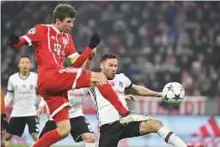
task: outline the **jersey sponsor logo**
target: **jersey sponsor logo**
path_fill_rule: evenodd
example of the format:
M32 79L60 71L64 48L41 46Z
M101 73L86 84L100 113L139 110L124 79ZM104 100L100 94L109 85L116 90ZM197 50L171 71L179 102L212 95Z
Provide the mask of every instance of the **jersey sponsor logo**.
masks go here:
M65 53L66 52L62 51L62 46L60 44L56 43L54 43L54 52L59 56L63 56L64 58L65 55Z

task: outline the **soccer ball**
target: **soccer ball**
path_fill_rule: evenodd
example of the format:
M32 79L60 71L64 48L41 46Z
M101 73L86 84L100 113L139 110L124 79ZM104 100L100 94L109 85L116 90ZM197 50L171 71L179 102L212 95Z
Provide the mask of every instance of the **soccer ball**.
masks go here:
M166 84L163 89L163 93L167 93L166 94L164 97L164 101L170 104L179 104L183 99L185 95L185 91L183 87L180 83L176 82L170 82Z

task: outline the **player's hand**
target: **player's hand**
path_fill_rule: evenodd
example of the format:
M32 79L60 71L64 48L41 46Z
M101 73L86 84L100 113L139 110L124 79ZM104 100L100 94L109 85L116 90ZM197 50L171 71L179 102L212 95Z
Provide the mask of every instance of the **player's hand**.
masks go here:
M8 44L12 47L13 47L13 45L17 44L19 41L19 37L13 34L14 35L10 35L7 41Z
M125 98L127 100L134 100L135 102L136 98L134 95L126 95Z
M88 46L93 49L99 44L101 40L100 39L99 35L96 33L94 33L91 38L90 41L89 45Z

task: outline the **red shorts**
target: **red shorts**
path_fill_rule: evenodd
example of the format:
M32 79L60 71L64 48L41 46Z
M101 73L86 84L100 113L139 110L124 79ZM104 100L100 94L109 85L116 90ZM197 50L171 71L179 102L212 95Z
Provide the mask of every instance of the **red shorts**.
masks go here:
M50 112L50 115L56 123L57 122L64 120L69 119L69 114L68 112L69 108L69 104L67 98L59 96L55 97L57 96L53 96L49 97L44 97L44 99L46 102Z
M38 90L40 95L44 97L44 99L46 102L50 111L51 116L55 119L54 120L60 121L62 120L69 119L68 116L68 111L66 112L67 111L63 109L69 106L67 95L67 91L72 89L79 88L88 87L90 86L91 72L87 70L84 70L80 68L64 68L57 71L50 72L51 72L51 76L46 78L43 82L40 83Z
M46 78L38 77L45 80L40 80L43 82L39 83L39 84L38 88L39 92L42 96L46 95L47 96L62 96L66 95L67 91L72 89L79 88L88 87L90 86L91 72L87 70L84 70L80 68L62 68L62 69L55 71L48 71L50 75L50 76Z

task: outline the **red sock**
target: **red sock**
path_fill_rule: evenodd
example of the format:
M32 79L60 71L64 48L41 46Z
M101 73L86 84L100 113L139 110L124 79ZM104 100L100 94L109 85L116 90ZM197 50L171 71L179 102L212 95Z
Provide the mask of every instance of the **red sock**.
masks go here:
M98 88L103 97L105 98L118 110L119 114L123 116L129 113L129 112L119 99L118 95L116 93L113 89L110 84L106 83L108 84L105 84L98 86Z
M52 130L43 135L39 140L37 140L33 146L34 147L49 147L55 143L62 139L62 138L59 134L56 129L54 130Z

